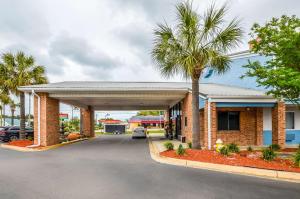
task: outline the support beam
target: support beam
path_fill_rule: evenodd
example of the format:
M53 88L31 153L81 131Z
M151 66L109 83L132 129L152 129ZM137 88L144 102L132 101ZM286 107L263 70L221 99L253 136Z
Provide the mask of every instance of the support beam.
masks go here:
M285 140L286 136L285 125L285 103L283 102L278 102L272 110L272 142L273 144L277 144L281 146L283 149L285 146Z
M80 111L80 116L81 134L82 134L88 137L93 137L95 136L94 127L94 111L89 105L88 109L85 109L81 108Z
M34 100L34 144L38 144L38 111L40 111L40 130L41 138L40 136L41 142L41 146L47 146L54 145L59 143L59 100L55 99L49 97L48 93L38 93L36 94L40 96L40 110L38 110L38 99L35 95Z

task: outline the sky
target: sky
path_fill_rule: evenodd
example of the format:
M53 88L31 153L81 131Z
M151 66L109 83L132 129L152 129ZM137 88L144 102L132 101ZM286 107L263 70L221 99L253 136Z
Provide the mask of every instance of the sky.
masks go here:
M165 79L160 75L153 62L150 55L153 39L153 31L158 23L166 22L173 25L176 19L175 12L175 4L181 0L58 0L0 0L0 53L23 51L27 54L34 56L37 64L45 66L49 82L89 80L132 81L184 81L178 76L171 79ZM249 31L254 22L262 24L274 17L278 17L284 14L290 15L295 14L300 16L300 0L233 0L229 1L215 0L216 5L220 6L226 1L229 5L230 9L227 16L228 20L238 16L245 33L242 45L233 51L239 51L248 49ZM214 1L206 0L193 0L194 7L200 15Z

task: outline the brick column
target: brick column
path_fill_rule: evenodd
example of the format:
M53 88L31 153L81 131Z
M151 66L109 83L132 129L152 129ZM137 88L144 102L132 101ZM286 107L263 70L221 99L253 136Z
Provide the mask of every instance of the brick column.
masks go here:
M203 111L203 115L201 111L200 112L200 131L202 135L199 136L204 140L201 140L201 146L204 146L206 149L208 146L208 103L206 100L205 106Z
M47 146L54 145L59 143L59 100L55 99L49 97L48 93L37 93L40 97L40 122L41 146ZM36 95L34 98L34 144L38 144L38 98Z
M80 119L81 120L80 124L82 125L81 128L81 133L86 136L89 137L93 137L95 136L94 129L94 111L90 108L92 107L88 107L88 109L85 109L81 108L80 111L81 116Z
M263 108L256 108L256 145L260 146L263 145Z
M192 97L191 93L187 93L183 101L182 108L182 135L186 136L186 140L187 142L191 142L192 140ZM185 116L187 119L187 124L185 127Z
M209 103L211 104L211 141L212 139L211 144L212 149L213 149L215 144L216 144L217 136L217 110L216 103L214 102Z
M275 144L279 144L283 149L285 146L285 140L286 136L285 127L285 106L284 102L278 102L272 109L272 143Z

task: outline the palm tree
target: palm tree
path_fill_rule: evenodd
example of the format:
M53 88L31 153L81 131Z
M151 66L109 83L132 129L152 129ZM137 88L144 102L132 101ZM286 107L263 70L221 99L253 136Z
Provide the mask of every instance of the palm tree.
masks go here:
M2 65L7 71L8 77L4 82L5 87L7 87L11 93L15 95L20 97L20 139L25 139L25 94L19 91L17 87L23 86L37 84L47 83L47 79L45 75L45 67L35 64L35 59L31 56L27 56L22 52L15 53L17 54L7 53L3 54L2 57L3 64ZM0 70L1 72L1 64L0 66Z
M9 96L5 93L3 92L0 96L0 100L2 104L1 109L2 109L1 118L3 122L0 123L4 126L5 126L6 112L6 105L8 105L9 104L11 100Z
M14 101L15 100L11 100L9 104L10 105L11 117L11 126L14 126L14 115L17 105Z
M162 75L166 77L170 77L177 74L181 75L186 79L190 78L192 82L192 145L195 149L200 147L199 105L199 79L206 68L214 69L217 73L223 73L229 68L230 60L227 54L233 48L238 46L241 41L243 32L239 24L239 20L236 18L226 23L224 18L228 10L226 4L219 8L212 4L203 15L199 16L192 8L192 4L188 1L184 3L180 3L176 6L177 14L177 22L174 28L166 24L158 24L158 28L154 32L154 47L152 51L152 56Z

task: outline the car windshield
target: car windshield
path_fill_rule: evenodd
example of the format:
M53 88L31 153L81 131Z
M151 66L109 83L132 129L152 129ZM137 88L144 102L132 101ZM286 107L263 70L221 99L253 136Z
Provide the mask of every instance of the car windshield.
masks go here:
M134 129L137 131L142 130L144 130L144 128L142 127Z

